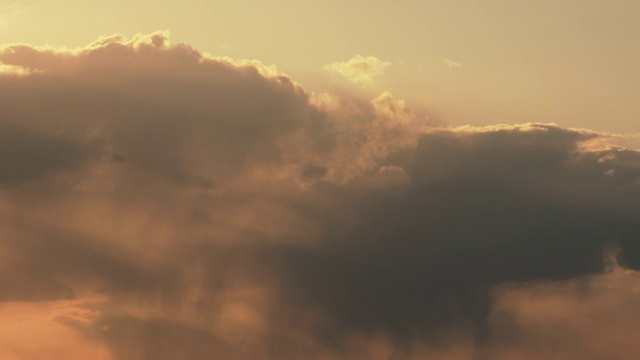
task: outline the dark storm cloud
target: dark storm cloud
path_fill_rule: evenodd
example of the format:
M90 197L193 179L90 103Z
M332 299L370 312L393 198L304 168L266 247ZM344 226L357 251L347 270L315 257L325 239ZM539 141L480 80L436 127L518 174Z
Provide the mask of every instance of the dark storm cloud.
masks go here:
M87 293L102 295L97 318L73 325L88 338L108 345L114 359L210 358L271 359L469 358L464 349L485 349L496 358L505 358L505 332L526 312L517 292L499 291L506 284L530 284L534 290L550 281L582 279L604 271L603 253L616 244L621 248L620 263L632 270L640 268L640 156L637 151L596 146L608 140L606 134L542 124L446 129L431 127L387 92L370 102L344 96L308 93L291 79L257 62L210 58L183 44L170 45L165 33L126 39L115 36L101 39L82 49L63 51L19 45L2 47L0 61L16 71L0 73L0 223L4 231L0 244L2 303L82 298ZM516 354L529 353L525 329L518 334ZM585 292L602 291L585 280ZM560 296L575 300L574 292L557 291Z
M528 131L514 129L474 133L437 132L421 136L417 147L400 153L387 161L409 173L410 182L398 190L364 195L354 212L359 214L357 223L335 235L331 234L324 244L312 249L291 248L285 251L294 290L303 305L313 304L338 320L343 328L367 332L388 331L402 339L411 340L416 333L437 337L444 326L458 322L463 326L476 326L478 339L489 340L486 323L491 304L490 291L494 285L504 282L519 281L553 280L594 274L603 270L602 250L613 241L622 244L625 263L636 267L640 253L636 244L640 233L640 190L634 183L640 172L625 167L626 176L610 178L603 173L608 168L597 161L602 154L578 152L578 141L587 140L589 136L552 126L539 125ZM640 156L635 152L633 163L640 162Z
M37 180L60 171L73 170L88 157L92 156L93 148L88 144L83 144L76 141L49 134L39 134L8 126L0 129L0 162L2 166L0 173L0 185Z

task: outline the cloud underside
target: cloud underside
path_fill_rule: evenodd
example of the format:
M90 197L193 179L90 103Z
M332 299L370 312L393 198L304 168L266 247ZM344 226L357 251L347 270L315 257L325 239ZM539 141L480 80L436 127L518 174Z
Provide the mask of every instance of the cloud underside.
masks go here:
M208 57L184 44L171 45L163 32L128 40L117 36L102 38L82 49L60 51L13 44L0 49L0 228L0 314L7 314L0 333L0 355L10 359L38 359L53 351L72 356L91 351L100 359L320 359L466 359L629 358L640 349L631 334L638 331L640 244L640 153L607 145L608 134L536 123L475 128L438 128L412 113L405 103L386 93L373 100L309 93L292 79L257 62ZM29 332L58 335L36 343Z

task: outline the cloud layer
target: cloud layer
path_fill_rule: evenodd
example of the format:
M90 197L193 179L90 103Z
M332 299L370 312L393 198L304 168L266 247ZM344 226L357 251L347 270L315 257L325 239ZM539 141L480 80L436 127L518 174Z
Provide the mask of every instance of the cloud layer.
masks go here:
M418 117L401 101L386 92L370 102L354 97L309 93L292 79L260 63L207 56L184 44L171 45L165 32L125 39L119 36L104 37L82 49L62 50L10 44L0 49L0 208L2 235L0 239L0 312L21 309L28 314L53 314L38 329L67 329L59 344L68 352L92 348L104 358L121 359L323 359L485 359L572 357L616 351L620 358L640 349L625 334L638 329L629 321L613 329L620 342L595 341L597 352L587 351L580 339L598 339L597 329L627 312L634 317L640 260L640 153L608 145L609 135L550 124L503 125L480 128L439 128ZM27 331L4 342L9 358L38 359ZM372 80L386 64L364 68ZM559 320L563 322L561 343L551 330ZM595 315L593 321L582 323L586 313Z

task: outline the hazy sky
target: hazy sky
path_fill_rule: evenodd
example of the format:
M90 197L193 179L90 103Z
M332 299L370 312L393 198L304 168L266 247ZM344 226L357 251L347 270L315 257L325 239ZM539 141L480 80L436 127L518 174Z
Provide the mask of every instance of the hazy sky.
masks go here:
M27 1L0 5L0 359L195 360L459 360L636 359L640 349L640 153L634 94L638 94L636 5L631 2L472 2L318 3L306 1L211 4L207 2L153 3L112 2L98 6L79 1Z
M347 60L355 55L372 56L392 63L377 83L368 86L372 91L387 90L410 101L414 108L425 110L435 119L452 124L486 124L537 121L616 132L640 132L640 109L634 100L640 91L640 46L633 35L640 33L640 3L633 1L568 0L514 1L509 0L463 1L436 0L362 1L259 0L217 1L188 0L176 2L126 1L95 2L78 0L52 1L25 0L18 2L4 0L0 12L0 42L25 42L39 45L82 46L103 35L118 33L128 36L168 29L174 42L188 42L198 49L216 55L260 60L276 66L313 90L332 89L342 84L324 70L326 64Z

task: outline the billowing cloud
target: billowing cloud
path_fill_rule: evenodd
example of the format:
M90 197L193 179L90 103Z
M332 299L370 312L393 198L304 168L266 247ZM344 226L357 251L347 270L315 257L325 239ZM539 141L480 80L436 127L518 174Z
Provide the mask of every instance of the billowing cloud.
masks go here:
M637 329L632 321L616 323L615 337L599 338L597 330L634 308L640 255L640 152L606 144L612 135L539 123L453 128L435 127L412 112L407 104L386 92L373 99L310 93L289 77L257 62L209 57L184 44L171 45L165 32L128 38L107 36L81 49L65 50L6 44L0 51L0 62L23 72L0 72L0 228L0 313L23 312L14 322L45 316L49 319L0 342L14 350L4 352L18 359L37 359L51 347L65 355L90 349L106 359L208 359L215 355L227 359L483 359L535 359L615 353L620 359L640 349L624 335ZM39 333L58 332L60 341L35 344L25 333L35 328ZM594 351L580 346L593 338ZM550 331L560 321L562 336ZM585 323L585 313L598 317Z
M349 60L342 62L337 62L327 65L326 68L342 75L352 82L361 85L366 85L374 83L385 71L391 64L391 62L383 61L373 56L366 56L356 55Z

